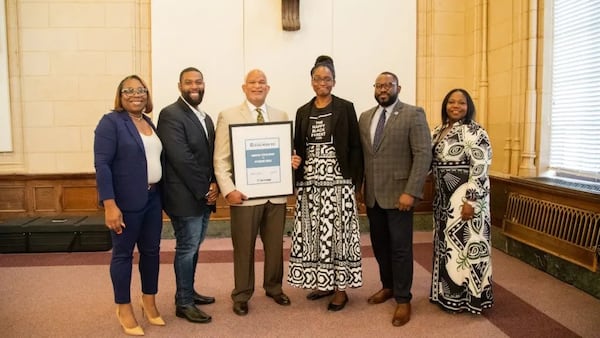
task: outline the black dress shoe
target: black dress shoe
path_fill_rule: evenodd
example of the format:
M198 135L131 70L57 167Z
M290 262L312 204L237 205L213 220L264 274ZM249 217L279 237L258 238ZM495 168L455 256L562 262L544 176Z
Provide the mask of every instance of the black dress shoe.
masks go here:
M176 306L176 317L184 318L191 322L198 323L208 323L212 320L211 316L210 316L194 306L195 305L189 305L185 306Z
M276 303L280 305L287 306L291 304L291 302L288 296L283 293L281 293L277 295L273 295L266 293L267 297L273 298Z
M328 305L328 310L331 311L339 311L343 309L348 301L348 299L347 295L344 295L345 297L342 303L340 304L335 304L331 302Z
M333 290L329 291L321 291L317 290L309 293L306 297L309 300L317 300L334 294L334 292Z
M236 314L240 316L243 316L247 314L248 312L248 303L244 301L236 301L235 303L234 301L233 312Z
M195 291L194 290L193 301L194 299L194 304L199 305L205 305L215 303L215 298L210 296L205 296L200 294Z

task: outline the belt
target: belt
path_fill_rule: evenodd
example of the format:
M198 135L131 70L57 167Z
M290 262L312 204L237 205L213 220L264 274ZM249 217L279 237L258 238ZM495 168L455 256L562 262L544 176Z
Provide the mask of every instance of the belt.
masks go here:
M148 184L147 190L150 192L152 192L156 191L157 186L154 182L153 184Z

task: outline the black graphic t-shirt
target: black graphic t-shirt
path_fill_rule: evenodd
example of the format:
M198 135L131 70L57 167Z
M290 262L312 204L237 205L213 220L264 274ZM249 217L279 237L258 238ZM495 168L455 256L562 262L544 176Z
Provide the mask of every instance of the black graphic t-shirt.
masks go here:
M331 104L323 108L319 108L313 107L309 119L309 127L307 135L307 145L316 144L333 144L332 125L332 117Z

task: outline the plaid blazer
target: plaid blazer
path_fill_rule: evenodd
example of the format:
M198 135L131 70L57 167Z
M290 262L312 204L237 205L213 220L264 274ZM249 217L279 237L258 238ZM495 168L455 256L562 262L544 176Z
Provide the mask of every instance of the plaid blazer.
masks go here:
M374 114L379 106L376 106L362 113L359 120L360 137L364 156L364 196L367 207L373 207L376 201L384 209L396 209L399 197L402 193L407 193L416 198L422 198L425 179L429 171L432 158L431 143L431 136L423 108L414 106L397 101L392 110L386 123L382 140L377 150L373 149L370 132L370 128Z

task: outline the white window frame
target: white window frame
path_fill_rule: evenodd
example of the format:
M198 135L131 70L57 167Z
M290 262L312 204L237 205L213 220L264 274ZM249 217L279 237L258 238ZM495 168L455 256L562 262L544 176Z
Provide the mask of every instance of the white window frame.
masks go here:
M552 160L552 115L555 101L553 95L557 94L558 89L554 88L553 75L555 65L554 58L555 37L554 34L555 19L554 12L556 0L550 0L546 2L544 17L544 33L545 31L543 62L543 84L542 109L540 135L540 161L539 166L542 174L550 176L560 176L595 181L600 183L600 168L593 161L600 159L600 149L596 149L596 155L580 155L576 158L592 159L592 163L587 169L575 168L569 164L574 163L572 159L568 159L561 164L560 161ZM580 130L594 122L587 122L583 119L579 118L575 118L576 121L581 121L581 125ZM576 94L570 94L568 100L574 104L583 102L572 97ZM575 138L581 135L574 132L569 132L569 138ZM567 153L566 159L570 153L574 153L578 144L574 144L572 152ZM561 99L557 96L556 98L557 106L560 106ZM581 62L576 56L572 58L574 62ZM600 83L600 72L598 72L598 83ZM596 137L600 141L600 131ZM600 110L600 104L595 108ZM580 93L583 91L575 91L575 93Z

